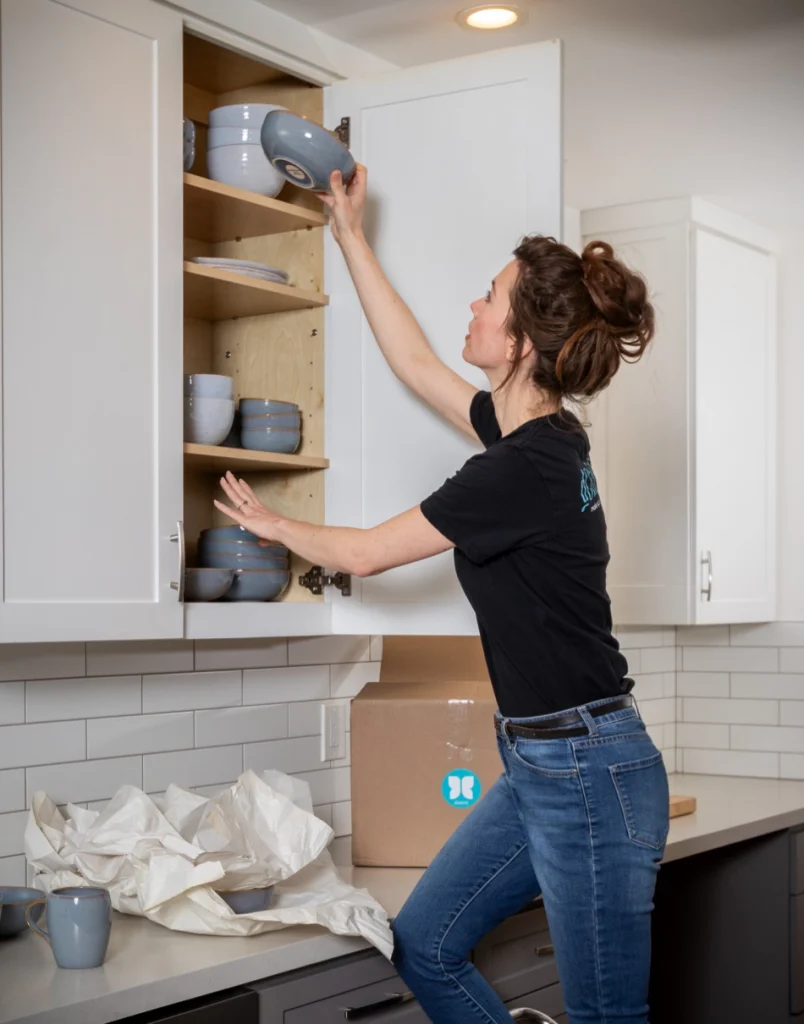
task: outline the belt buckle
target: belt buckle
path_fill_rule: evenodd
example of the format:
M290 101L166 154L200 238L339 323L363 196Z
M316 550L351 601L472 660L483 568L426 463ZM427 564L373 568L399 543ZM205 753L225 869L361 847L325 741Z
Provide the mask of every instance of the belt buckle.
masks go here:
M513 739L513 734L509 733L508 728L510 723L508 719L503 718L500 723L500 727L499 731L503 739L510 741Z

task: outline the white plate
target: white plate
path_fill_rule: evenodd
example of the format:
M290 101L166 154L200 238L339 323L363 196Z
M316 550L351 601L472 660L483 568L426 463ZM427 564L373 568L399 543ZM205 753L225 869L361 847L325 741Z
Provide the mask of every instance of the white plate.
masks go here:
M240 260L227 258L207 257L195 257L191 261L204 265L215 266L220 268L245 269L266 273L270 273L284 278L288 277L287 273L279 268L272 267L261 263L244 260Z

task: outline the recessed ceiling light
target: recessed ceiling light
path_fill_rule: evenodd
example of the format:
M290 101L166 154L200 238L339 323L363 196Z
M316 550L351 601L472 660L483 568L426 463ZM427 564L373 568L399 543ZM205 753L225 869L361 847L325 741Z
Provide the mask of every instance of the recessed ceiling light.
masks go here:
M521 19L521 12L518 7L509 5L484 5L463 10L456 17L457 22L464 27L484 30L499 29L512 26Z

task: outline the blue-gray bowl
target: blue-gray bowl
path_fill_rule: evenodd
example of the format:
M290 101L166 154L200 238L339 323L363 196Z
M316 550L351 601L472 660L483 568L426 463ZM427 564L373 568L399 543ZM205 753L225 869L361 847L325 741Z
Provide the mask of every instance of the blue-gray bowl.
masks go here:
M205 529L200 532L199 540L203 542L212 540L217 541L230 540L252 542L256 543L261 539L257 535L238 525L232 525ZM285 546L277 543L264 550L271 550L275 549L286 554L288 550Z
M217 554L230 554L238 556L246 556L258 558L279 559L287 560L287 549L272 546L264 547L252 542L231 540L211 540L201 539L197 550Z
M285 454L293 454L298 450L301 439L300 432L296 430L272 427L253 429L241 428L241 442L244 449Z
M294 403L271 399L251 398L241 398L239 402L239 411L241 416L260 415L276 413L293 413L299 411L299 406Z
M269 887L227 892L218 890L218 894L236 914L244 914L257 913L271 908L274 902L274 886Z
M33 902L44 898L44 894L39 890L27 887L0 886L0 899L2 903L2 912L0 916L0 937L11 937L26 929L26 909ZM37 923L45 909L44 903L32 909L30 916L33 922Z
M273 413L258 415L249 414L241 417L240 422L240 429L244 430L275 427L286 429L301 430L301 415L298 411L294 413Z
M219 600L230 588L234 579L234 568L206 567L185 569L185 600L190 602L211 601Z
M235 571L235 579L231 588L223 598L224 601L268 601L276 599L285 591L290 581L290 572L285 570L247 569L243 569Z
M242 569L251 570L273 570L288 571L288 557L254 556L215 552L199 546L198 553L198 562L202 567L238 570Z
M341 170L344 182L348 182L354 174L356 165L354 159L346 147L329 131L312 121L284 110L275 110L266 115L261 128L260 138L263 149L271 164L290 182L302 188L323 192L330 191L330 176L334 170Z

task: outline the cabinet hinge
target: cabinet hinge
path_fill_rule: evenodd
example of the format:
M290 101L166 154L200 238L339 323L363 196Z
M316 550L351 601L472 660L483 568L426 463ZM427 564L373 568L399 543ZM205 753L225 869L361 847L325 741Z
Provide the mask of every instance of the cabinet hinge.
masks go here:
M312 566L307 573L299 577L299 584L308 589L315 595L322 595L324 586L333 586L340 590L341 594L345 597L351 596L351 575L343 572L338 572L332 575L326 574L322 566Z
M350 117L342 117L339 125L334 129L334 133L341 143L348 148L350 144Z

